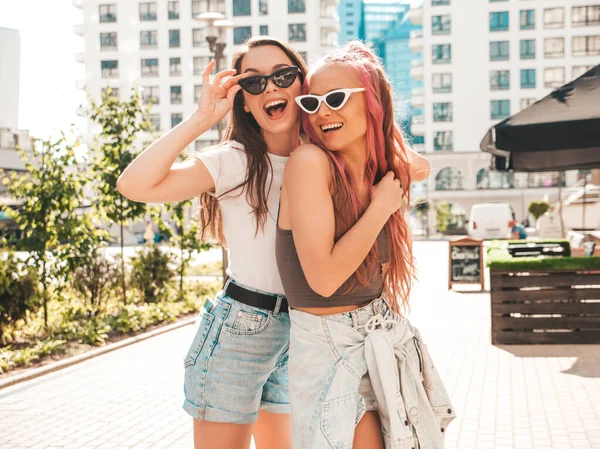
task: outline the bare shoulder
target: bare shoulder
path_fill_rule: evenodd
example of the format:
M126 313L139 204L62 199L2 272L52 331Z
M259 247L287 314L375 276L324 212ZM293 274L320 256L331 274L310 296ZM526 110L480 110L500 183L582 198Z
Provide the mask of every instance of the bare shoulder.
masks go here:
M325 170L329 171L329 159L324 150L321 148L313 144L303 144L299 146L291 153L290 158L286 166L286 171L297 171L316 170L320 171Z

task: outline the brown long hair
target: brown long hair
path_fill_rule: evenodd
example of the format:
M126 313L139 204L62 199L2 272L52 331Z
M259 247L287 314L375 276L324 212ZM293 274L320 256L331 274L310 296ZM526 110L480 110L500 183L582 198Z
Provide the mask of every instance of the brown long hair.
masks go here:
M239 185L222 194L221 197L234 191L240 189L239 196L245 191L247 201L253 210L256 234L264 229L268 212L267 199L271 184L267 185L267 179L272 179L272 166L267 154L267 147L262 135L260 127L252 115L244 110L244 101L243 92L239 91L234 99L234 103L221 144L236 141L243 145L247 158L247 167L245 180ZM300 82L304 81L308 70L305 62L298 52L288 44L270 37L259 36L250 38L233 57L233 67L240 74L243 58L251 48L266 46L274 46L279 48L286 54L293 64L300 68ZM222 225L222 219L218 203L218 199L207 193L200 195L200 237L203 241L207 237L217 238L225 244Z
M410 165L408 161L407 148L400 129L394 118L393 91L382 65L376 55L361 42L351 42L345 46L326 55L317 65L332 64L342 64L357 73L365 90L367 122L366 143L367 162L365 172L365 180L372 186L379 182L388 171L393 171L396 178L402 182L404 204L410 204ZM398 312L407 306L412 283L415 276L415 268L412 253L412 238L410 228L405 216L406 208L402 207L390 217L385 227L388 235L389 265L383 279L384 291L393 309ZM304 129L312 142L323 148L329 158L332 171L332 197L335 214L335 235L336 241L356 223L364 211L359 199L357 185L343 158L340 153L328 151L312 128L307 116L303 114ZM377 272L377 245L374 245L366 259L348 281L348 291L360 285L367 285L373 281L373 274ZM306 91L308 86L306 81L302 89Z

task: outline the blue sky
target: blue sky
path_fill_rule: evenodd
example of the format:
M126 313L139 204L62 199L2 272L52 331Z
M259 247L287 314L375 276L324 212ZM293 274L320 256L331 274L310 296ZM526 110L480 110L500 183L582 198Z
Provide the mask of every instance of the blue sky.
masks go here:
M75 81L84 79L83 65L76 63L72 54L78 51L83 51L83 40L73 33L73 24L82 22L81 10L73 7L71 0L0 0L0 27L16 29L20 31L21 50L19 128L28 130L36 137L47 137L57 129L67 129L71 123L75 122L80 126L85 126L85 121L75 115L77 106L85 101L85 94L75 88Z

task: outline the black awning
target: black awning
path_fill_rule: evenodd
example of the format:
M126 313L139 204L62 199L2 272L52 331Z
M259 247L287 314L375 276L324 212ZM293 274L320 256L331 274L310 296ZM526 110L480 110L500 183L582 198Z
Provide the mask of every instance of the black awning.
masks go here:
M481 149L494 155L492 166L498 169L512 169L516 171L547 171L573 169L586 169L600 167L600 65L575 80L563 86L529 107L510 117L491 128L481 142Z

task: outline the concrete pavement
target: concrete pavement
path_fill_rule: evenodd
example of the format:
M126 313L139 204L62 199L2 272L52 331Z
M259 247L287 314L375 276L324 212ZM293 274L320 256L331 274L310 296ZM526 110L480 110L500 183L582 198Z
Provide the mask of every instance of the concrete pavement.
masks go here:
M420 281L414 292L411 319L421 330L453 401L459 417L447 428L447 447L465 449L600 449L600 346L519 346L493 347L490 343L489 295L484 293L465 293L447 292L447 244L440 242L416 242L415 250L420 270ZM192 325L150 339L34 380L0 390L0 449L40 448L193 448L190 418L181 410L183 366L182 360L191 337Z

